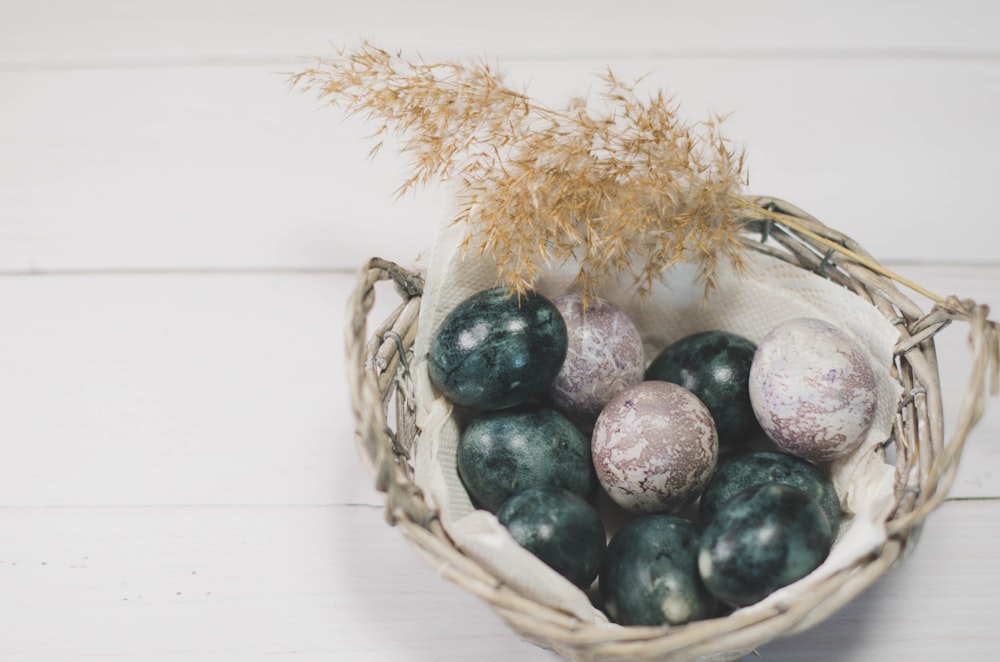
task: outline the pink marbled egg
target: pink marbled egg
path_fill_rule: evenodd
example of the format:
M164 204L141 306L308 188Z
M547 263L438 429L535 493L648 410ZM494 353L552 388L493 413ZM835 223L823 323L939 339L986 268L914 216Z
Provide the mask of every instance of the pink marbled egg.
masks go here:
M694 500L707 485L718 460L718 439L711 412L693 393L676 384L659 381L645 381L628 388L611 399L599 415L592 436L592 455L597 475L606 492L621 507L635 513L675 512Z
M877 385L876 376L864 353L855 341L838 327L819 319L797 318L780 324L770 331L759 344L752 363L749 378L749 393L753 410L765 433L784 450L814 462L824 462L847 455L864 440L874 420L877 404Z
M575 418L592 422L609 400L624 389L643 380L645 358L642 340L633 320L617 305L602 299L589 301L585 307L579 294L568 294L552 299L553 303L562 314L567 327L568 351L561 369L549 389L549 394L555 406Z

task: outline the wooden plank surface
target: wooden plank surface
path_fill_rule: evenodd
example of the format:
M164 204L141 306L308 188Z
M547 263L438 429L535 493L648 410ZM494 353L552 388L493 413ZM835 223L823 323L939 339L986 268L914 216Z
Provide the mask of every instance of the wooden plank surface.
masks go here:
M400 662L439 660L531 660L554 662L559 657L519 640L481 602L440 577L417 557L397 531L387 526L377 508L365 506L184 507L0 509L0 526L19 535L0 537L0 611L4 616L4 635L0 640L0 660L156 659L184 662L191 660L354 660ZM923 541L905 564L889 571L860 597L814 630L761 648L757 658L770 661L903 659L918 660L985 660L999 641L993 625L998 579L993 540L982 536L984 524L998 521L1000 505L991 501L948 503L929 520Z
M716 0L695 4L676 1L622 0L613 7L591 0L555 0L545 3L511 0L500 6L477 6L441 0L419 3L390 0L374 3L313 0L252 0L177 0L168 4L97 0L83 4L61 0L7 0L0 8L0 64L9 69L114 66L156 66L168 61L197 65L216 62L250 62L318 55L334 44L352 43L360 37L373 38L390 48L415 49L428 56L480 55L535 59L585 57L613 58L624 55L758 54L799 56L805 53L831 53L863 58L888 54L972 57L991 57L1000 53L995 37L996 7L975 0L925 1L888 0L874 4L858 0L845 0L821 9L789 0L766 0L749 5L732 0Z
M0 126L0 208L5 216L0 271L172 268L353 268L360 255L379 255L407 263L430 245L435 230L449 214L445 189L433 187L397 201L392 194L405 177L409 163L390 146L374 161L367 160L371 127L287 89L288 62L242 67L217 66L0 72L0 88L5 89ZM882 260L994 261L995 246L974 238L984 231L981 209L988 208L995 172L988 160L1000 150L1000 133L990 129L1000 110L1000 60L705 58L523 61L507 65L511 87L523 86L554 105L594 87L603 65L610 64L625 78L650 74L646 84L673 91L691 121L706 119L710 111L731 112L725 132L748 148L749 192L783 197L852 237Z
M511 1L495 7L441 0L423 3L274 0L150 3L7 0L0 4L0 471L0 659L20 662L111 658L134 660L556 660L555 655L518 640L483 603L438 576L382 518L381 501L354 452L343 359L344 308L359 264L374 254L413 264L449 211L446 190L434 188L394 203L391 196L407 165L390 150L366 162L368 127L287 89L286 76L314 57L364 38L431 58L497 58L510 83L553 105L592 88L606 64L624 77L647 76L640 89L667 88L692 120L731 111L726 133L748 148L750 190L789 199L855 239L891 267L929 289L1000 305L1000 264L991 216L1000 109L1000 6L973 0L868 3L850 0L819 8L790 0L616 3ZM763 660L988 660L1000 643L993 621L1000 581L994 562L1000 516L1000 418L995 397L968 442L950 501L930 517L914 555L820 627L758 651ZM969 358L964 326L956 323L937 336L946 414L956 411L965 389ZM381 319L394 301L379 297L372 320Z

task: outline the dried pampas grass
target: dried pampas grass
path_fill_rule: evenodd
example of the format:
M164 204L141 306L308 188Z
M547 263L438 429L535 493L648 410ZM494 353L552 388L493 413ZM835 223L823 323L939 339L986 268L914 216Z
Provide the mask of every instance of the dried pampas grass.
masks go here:
M291 76L292 88L313 92L326 101L375 123L373 155L379 152L387 135L397 135L413 161L412 175L397 190L398 195L433 181L459 183L457 222L467 223L472 231L465 247L495 256L499 266L498 281L521 293L532 287L540 272L572 261L580 265L574 287L590 298L608 278L631 273L640 291L645 291L679 260L696 263L707 287L712 288L719 258L727 258L739 268L743 246L739 235L746 207L738 197L746 181L743 152L720 134L721 117L694 124L681 120L677 106L661 91L641 100L634 85L621 81L609 69L601 76L602 92L594 98L574 98L562 109L549 108L506 86L502 75L486 62L463 63L410 61L366 42Z

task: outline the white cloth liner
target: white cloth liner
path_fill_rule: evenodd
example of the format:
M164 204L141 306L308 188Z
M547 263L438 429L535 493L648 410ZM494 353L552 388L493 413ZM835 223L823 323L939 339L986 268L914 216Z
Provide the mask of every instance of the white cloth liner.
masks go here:
M629 278L609 286L600 294L622 307L632 316L644 340L648 363L664 346L693 332L721 328L758 342L778 322L797 317L816 317L833 323L851 335L866 352L878 377L879 403L875 422L861 448L829 468L847 517L833 550L823 565L807 577L744 609L763 608L777 600L786 602L807 591L820 579L865 557L886 539L884 522L893 503L893 468L884 462L879 446L889 438L902 388L891 374L892 350L899 333L879 312L855 295L817 275L751 250L745 255L750 268L743 276L734 273L726 263L720 264L717 290L707 293L691 265L680 265L669 272L667 284L655 286L651 299L638 298ZM430 255L413 362L419 436L415 444L416 479L457 546L508 585L536 601L564 611L585 622L605 622L607 617L593 606L587 595L518 545L491 513L474 509L457 474L455 455L460 429L449 404L432 387L425 364L431 336L446 314L468 295L495 285L495 263L470 249L463 257L459 249L466 226L449 223L442 227ZM540 280L537 290L550 297L566 292L576 270L572 266L553 270Z

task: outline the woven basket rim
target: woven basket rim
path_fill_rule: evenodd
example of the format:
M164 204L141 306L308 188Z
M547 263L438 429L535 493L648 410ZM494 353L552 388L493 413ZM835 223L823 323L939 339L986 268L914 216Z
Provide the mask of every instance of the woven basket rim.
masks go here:
M420 314L423 276L391 262L374 257L359 269L358 284L349 301L346 336L349 384L356 423L356 447L378 490L385 493L387 520L400 530L420 556L446 578L481 598L522 638L576 660L681 660L738 657L769 641L807 629L834 613L910 552L917 541L924 519L943 502L953 481L966 438L983 413L988 381L996 388L1000 346L997 324L987 319L988 307L962 298L936 296L884 268L850 238L825 225L797 207L774 197L755 197L748 200L761 213L746 220L743 233L746 247L820 274L861 296L901 331L894 353L894 368L903 393L893 429L896 477L895 506L886 521L886 539L875 554L828 578L804 599L749 614L742 612L674 627L631 627L579 621L559 611L523 597L457 549L413 478L410 451L417 433L409 374L410 356ZM952 321L968 322L973 353L971 374L951 438L944 439L942 401L934 335ZM393 281L402 303L369 334L367 319L373 305L377 282ZM900 290L900 285L932 299L933 304L927 313Z

